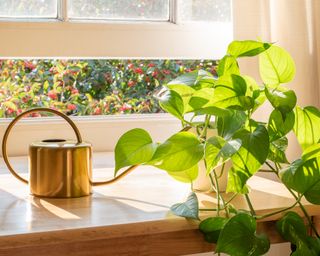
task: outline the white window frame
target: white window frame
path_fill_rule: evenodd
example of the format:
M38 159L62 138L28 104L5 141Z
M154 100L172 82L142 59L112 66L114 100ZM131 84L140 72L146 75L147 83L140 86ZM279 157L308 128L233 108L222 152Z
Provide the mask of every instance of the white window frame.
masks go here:
M232 35L225 36L225 31L230 29L231 24L217 23L178 23L176 17L177 0L170 0L171 10L169 22L118 22L96 20L88 21L67 19L67 0L59 0L58 19L37 19L29 20L17 19L13 20L5 19L0 19L0 58L5 59L25 58L30 59L34 58L91 59L131 58L136 59L146 58L151 59L219 59L224 55L227 45L232 39ZM79 117L73 118L79 126L85 140L91 141L96 151L112 151L116 141L125 131L135 127L140 127L150 131L153 136L159 141L163 140L179 129L179 122L167 114L147 115L109 116L95 117ZM14 135L10 136L11 155L26 155L27 145L33 140L51 137L62 138L72 136L72 131L67 130L63 121L58 118L37 118L32 120L24 119L18 124ZM3 134L10 119L0 121L0 134ZM113 136L105 136L109 133Z

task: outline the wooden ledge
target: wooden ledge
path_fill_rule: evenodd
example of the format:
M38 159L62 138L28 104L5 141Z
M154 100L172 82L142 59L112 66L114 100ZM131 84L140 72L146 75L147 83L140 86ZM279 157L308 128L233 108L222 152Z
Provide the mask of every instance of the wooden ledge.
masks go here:
M188 184L179 183L173 180L163 171L149 167L141 167L125 178L117 183L109 186L96 187L92 196L73 199L48 199L32 197L28 192L28 187L16 180L9 174L5 174L6 170L0 167L0 241L0 255L48 256L73 255L181 255L212 251L213 245L206 243L198 229L198 223L171 215L169 209L172 204L183 201L187 197L190 188ZM279 183L259 177L253 177L249 183L252 190L250 197L258 214L263 214L293 205L294 200L284 187ZM273 227L280 215L258 222L258 231L267 233L273 243L283 242ZM113 168L103 168L100 163L94 167L95 179L104 179L112 176ZM215 200L211 194L199 194L200 207L214 207ZM232 203L238 208L249 209L242 196L237 196ZM320 207L303 202L312 216L320 215ZM211 212L201 217L210 216Z

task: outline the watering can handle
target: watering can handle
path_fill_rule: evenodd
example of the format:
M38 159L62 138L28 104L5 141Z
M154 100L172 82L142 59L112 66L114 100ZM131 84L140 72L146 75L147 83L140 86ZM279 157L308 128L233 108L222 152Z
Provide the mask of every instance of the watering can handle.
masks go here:
M2 155L5 162L10 172L18 179L23 182L27 184L29 183L28 180L27 180L23 178L14 170L9 161L7 153L7 142L10 132L13 127L19 120L25 116L35 112L49 112L57 115L63 118L70 124L74 131L76 135L78 143L82 143L82 140L80 132L75 124L69 117L62 113L56 110L48 108L34 108L24 112L19 115L14 119L11 122L7 128L4 134L2 144Z

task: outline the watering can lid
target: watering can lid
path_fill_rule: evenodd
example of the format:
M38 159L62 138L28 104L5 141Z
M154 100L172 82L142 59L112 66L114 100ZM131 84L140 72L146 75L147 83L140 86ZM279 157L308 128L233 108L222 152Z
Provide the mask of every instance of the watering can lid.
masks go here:
M89 147L93 146L91 144L87 142L83 142L79 143L79 142L73 140L55 139L47 139L49 140L45 140L33 142L30 145L30 147L35 147L54 148L74 148Z

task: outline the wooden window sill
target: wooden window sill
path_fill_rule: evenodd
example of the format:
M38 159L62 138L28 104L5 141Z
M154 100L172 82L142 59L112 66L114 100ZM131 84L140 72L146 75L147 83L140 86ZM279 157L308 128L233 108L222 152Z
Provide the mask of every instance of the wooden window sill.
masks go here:
M210 251L214 247L204 241L196 222L174 216L169 212L169 208L172 204L183 201L189 193L190 185L175 182L163 171L149 167L140 167L124 179L115 184L107 186L95 187L92 196L73 199L51 199L39 198L29 195L28 187L17 180L7 172L1 159L0 169L0 255L44 255L48 256L73 255L179 255ZM250 180L252 191L250 197L258 214L262 214L289 206L295 201L281 184L259 177L255 177ZM95 154L94 179L105 179L113 175L111 154ZM281 216L274 216L258 223L259 230L268 233L273 244L283 241L275 232L274 221ZM201 207L212 207L214 200L210 194L199 194ZM312 216L320 215L320 206L316 206L303 202ZM239 208L248 209L244 198L238 196L232 203ZM12 160L22 169L26 170L26 163L20 157Z

